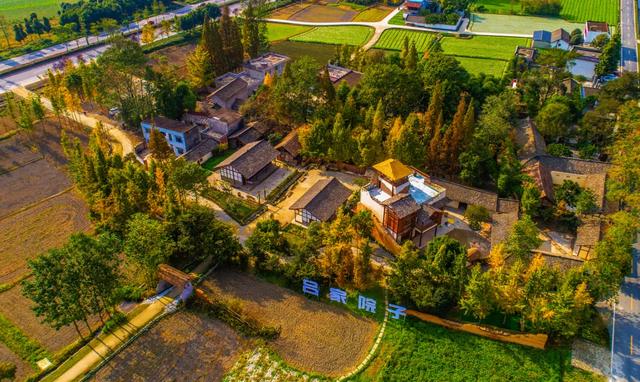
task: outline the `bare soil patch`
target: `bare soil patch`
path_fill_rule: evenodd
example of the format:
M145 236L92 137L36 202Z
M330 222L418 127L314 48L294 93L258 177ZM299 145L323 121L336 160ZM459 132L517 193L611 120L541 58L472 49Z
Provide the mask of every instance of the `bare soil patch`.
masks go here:
M167 47L154 52L149 55L150 59L150 64L156 69L167 65L174 66L176 69L175 73L180 77L185 77L187 73L186 62L188 55L194 51L197 44L193 43L188 43L186 44Z
M239 299L243 305L243 310L252 317L265 325L281 327L281 335L271 343L275 351L291 366L304 371L318 373L334 377L350 371L364 359L372 345L377 331L377 325L373 320L357 317L345 310L309 299L290 290L262 281L249 274L226 269L215 272L203 284L202 289Z
M359 12L350 9L346 9L338 7L318 5L311 5L291 16L289 20L312 22L345 22L352 21Z
M270 18L277 19L287 20L292 16L311 5L310 3L295 3L285 7L276 9L275 11L270 14Z
M10 172L0 175L0 206L0 219L17 210L26 207L43 199L68 189L72 184L64 172L58 169L45 160L39 160Z
M0 220L0 268L0 284L7 283L19 278L27 272L27 260L31 259L48 249L60 246L65 242L71 234L82 231L86 232L91 230L91 224L88 218L88 208L82 199L71 191L43 202L33 207L6 218Z
M16 370L15 381L21 381L26 380L28 376L34 373L34 370L25 362L12 352L0 342L0 361L10 362L16 366Z
M42 155L34 150L30 149L27 145L23 144L22 140L15 137L0 141L0 174L8 172L18 167L28 163L42 158Z
M111 362L97 373L93 380L101 381L220 381L226 372L230 370L245 347L244 341L230 327L219 321L197 313L181 311L162 320L115 357Z
M22 295L21 286L16 286L0 294L0 313L23 331L28 336L43 345L43 347L52 353L58 352L79 338L73 326L64 327L57 331L44 324L37 318L32 310L32 302ZM83 327L83 334L86 334L87 329ZM90 323L95 326L97 320Z

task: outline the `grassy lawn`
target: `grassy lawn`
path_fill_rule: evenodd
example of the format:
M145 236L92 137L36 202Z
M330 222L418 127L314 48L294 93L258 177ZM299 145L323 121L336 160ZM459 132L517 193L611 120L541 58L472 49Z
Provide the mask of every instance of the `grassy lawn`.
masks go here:
M391 18L388 22L388 24L393 25L405 25L404 19L403 16L403 12L399 12Z
M404 321L390 320L377 355L363 372L349 380L358 382L373 381L509 381L513 382L556 381L603 381L599 377L573 368L570 364L570 354L569 350L551 349L545 351L494 341L470 334L448 330L438 326L411 319Z
M498 77L502 76L507 65L508 61L499 60L486 58L478 58L459 56L454 56L469 73L477 75L481 73Z
M2 0L0 3L0 14L6 16L9 21L21 20L26 17L28 18L32 12L36 12L39 18L46 17L55 17L59 8L60 0Z
M368 27L360 26L334 26L330 27L318 27L289 39L292 41L303 42L311 42L328 44L347 45L351 45L360 46L366 43L370 39L373 34L373 29Z
M480 14L474 13L472 16L472 22L468 28L474 32L482 32L531 35L534 31L539 29L554 30L558 28L563 28L570 32L577 28L581 29L585 26L581 23L572 23L559 18L526 16L486 14Z
M619 17L619 0L562 0L562 9L560 15L563 19L578 22L583 22L588 20L601 21L605 21L612 25L616 25ZM477 0L475 5L484 7L484 12L500 14L521 14L522 10L519 0Z
M365 10L358 14L354 19L354 21L369 22L375 22L383 20L387 15L391 12L392 8L380 7L374 7Z
M280 41L271 45L270 50L274 52L286 55L290 57L294 60L304 56L309 56L315 59L319 64L325 64L335 56L336 49L334 45L314 43L310 43L291 41Z
M203 194L202 196L213 201L217 204L231 217L239 223L242 224L255 212L260 208L260 205L254 202L240 198L232 194L214 189L210 189Z
M518 45L524 46L528 45L528 39L524 38L498 37L486 36L474 36L473 38L467 39L451 37L444 37L441 41L442 48L446 54L468 57L489 58L505 60L509 60L514 54L515 50Z
M401 50L403 45L404 38L406 37L411 41L415 41L417 52L423 52L429 49L434 40L435 35L428 32L411 31L399 29L389 29L384 31L380 38L375 44L374 48L393 50Z
M227 149L227 150L221 153L219 153L213 156L203 163L202 166L203 167L208 170L211 171L220 163L225 159L231 155L235 150L231 149Z
M302 26L286 24L272 23L267 23L267 32L269 41L278 41L285 40L292 36L308 31L311 27Z

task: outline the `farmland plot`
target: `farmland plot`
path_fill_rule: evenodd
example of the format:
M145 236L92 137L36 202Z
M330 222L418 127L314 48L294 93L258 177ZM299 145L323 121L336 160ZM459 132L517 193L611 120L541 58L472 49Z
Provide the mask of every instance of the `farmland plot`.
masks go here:
M0 175L0 188L3 192L0 195L0 218L21 208L28 206L45 198L58 193L71 187L72 183L67 177L65 173L51 165L47 160L43 159L19 168L11 172Z
M373 29L368 27L360 26L334 26L330 27L318 27L289 39L292 41L305 42L311 42L341 45L352 45L359 46L365 44L371 37L373 33Z
M88 219L88 209L85 203L72 192L67 192L19 213L0 220L0 268L0 284L9 283L18 279L27 273L27 260L31 259L48 249L60 246L65 243L71 234L81 231L85 232L91 230L91 225Z
M312 22L345 22L352 21L358 12L348 8L346 9L338 7L332 7L320 5L311 5L299 11L290 17L289 20Z
M220 321L195 313L182 311L163 319L113 359L94 376L93 381L214 381L221 380L223 375L230 370L245 347L244 341L229 327Z
M568 20L583 22L588 20L595 21L604 21L611 25L616 25L619 18L619 0L562 0L562 4L561 17Z
M0 344L0 361L9 362L16 365L16 375L15 380L18 381L26 380L28 376L34 372L27 362L26 362L21 359L10 350L1 343Z
M379 49L398 50L402 50L404 38L407 37L411 43L411 41L415 42L417 51L422 52L429 50L434 41L435 37L434 35L427 32L410 31L398 29L389 29L384 31L380 38L376 43L374 47Z
M79 338L73 326L64 327L57 331L42 323L40 318L37 318L32 310L32 302L22 295L21 290L21 286L16 286L4 292L0 293L0 314L9 320L31 338L39 343L47 350L52 353L56 353L72 343ZM98 320L94 319L89 323L94 326L93 329L97 326ZM86 335L87 329L82 327L83 333Z
M271 343L272 347L286 363L299 370L335 377L349 371L362 361L373 344L378 325L373 320L357 317L345 310L309 299L301 295L275 285L260 280L249 274L228 270L220 270L213 273L202 286L203 291L235 298L242 302L244 312L264 325L281 328L281 335Z

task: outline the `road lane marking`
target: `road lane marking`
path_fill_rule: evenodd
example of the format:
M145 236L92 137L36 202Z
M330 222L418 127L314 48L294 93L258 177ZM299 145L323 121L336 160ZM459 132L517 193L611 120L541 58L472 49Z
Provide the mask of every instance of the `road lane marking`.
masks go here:
M633 336L630 336L630 355L633 355Z

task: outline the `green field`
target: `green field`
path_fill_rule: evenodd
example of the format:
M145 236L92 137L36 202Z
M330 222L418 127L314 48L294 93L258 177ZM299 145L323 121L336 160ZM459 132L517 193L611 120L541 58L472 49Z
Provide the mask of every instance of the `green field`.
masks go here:
M619 0L562 0L562 9L560 15L563 19L572 21L581 22L590 20L595 21L605 21L612 25L616 25L619 17ZM482 6L487 13L506 14L521 14L522 11L519 0L479 0L474 4L478 7Z
M292 36L308 31L312 27L301 26L297 25L274 23L267 23L267 33L269 41L276 41L285 40Z
M5 16L9 21L21 20L24 18L29 16L32 12L36 12L41 18L42 16L51 17L56 16L61 0L0 0L0 14Z
M329 27L316 27L309 31L290 38L291 41L304 42L309 42L342 45L351 45L360 46L364 44L370 39L373 34L373 29L368 27L360 26L333 26Z
M584 24L580 23L572 23L559 18L507 15L489 14L485 13L481 14L474 13L472 16L472 21L468 29L474 32L503 33L506 34L518 34L531 36L535 30L543 29L552 31L559 28L563 28L570 32L574 29L583 29Z
M596 376L572 367L569 350L550 349L545 351L494 341L470 334L452 331L433 325L408 319L404 322L391 320L387 326L379 352L366 369L348 381L357 382L390 381L492 381L526 382L551 381L584 382L605 380Z
M295 60L303 56L309 56L316 60L319 64L327 64L335 55L336 49L334 45L315 43L310 43L291 41L279 41L272 44L270 48L271 51L289 56L291 59Z
M585 21L605 21L611 25L615 25L618 23L619 15L619 0L562 0L562 6L561 17L562 17L568 20L584 22Z
M417 51L422 52L427 51L431 46L435 38L435 35L427 32L423 32L397 29L389 29L384 31L374 46L374 48L392 50L401 50L403 46L403 42L406 36L411 43L411 41L415 42Z
M528 39L524 38L504 37L480 36L475 36L469 39L465 38L445 37L440 41L445 54L468 57L497 59L504 60L508 60L513 57L515 50L518 45L523 46L528 46Z

